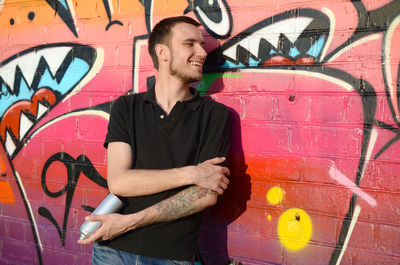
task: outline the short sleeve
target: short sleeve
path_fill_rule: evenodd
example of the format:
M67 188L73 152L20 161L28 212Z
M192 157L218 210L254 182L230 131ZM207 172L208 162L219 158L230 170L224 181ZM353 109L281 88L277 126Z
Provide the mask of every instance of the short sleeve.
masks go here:
M126 100L123 95L116 100L112 106L111 111L110 118L108 126L108 131L105 138L104 147L106 148L108 147L108 143L113 142L125 142L130 144L129 132L128 127L129 126L128 121L129 112Z
M231 139L232 130L231 125L231 115L227 107L221 104L212 113L211 121L208 125L206 129L206 135L202 144L198 162L201 163L209 159L216 157L227 157L230 145Z

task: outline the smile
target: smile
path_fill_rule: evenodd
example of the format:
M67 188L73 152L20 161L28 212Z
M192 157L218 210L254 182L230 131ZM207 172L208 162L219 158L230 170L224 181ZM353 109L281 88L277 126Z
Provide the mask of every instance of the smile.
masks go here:
M201 63L191 61L190 64L196 66L203 66L203 64Z

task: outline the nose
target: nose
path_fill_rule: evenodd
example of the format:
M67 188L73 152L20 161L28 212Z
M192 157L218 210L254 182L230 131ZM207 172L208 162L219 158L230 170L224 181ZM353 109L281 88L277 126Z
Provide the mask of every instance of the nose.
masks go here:
M202 44L201 46L199 43L197 50L196 49L196 54L203 59L205 59L207 55L207 53L204 48Z

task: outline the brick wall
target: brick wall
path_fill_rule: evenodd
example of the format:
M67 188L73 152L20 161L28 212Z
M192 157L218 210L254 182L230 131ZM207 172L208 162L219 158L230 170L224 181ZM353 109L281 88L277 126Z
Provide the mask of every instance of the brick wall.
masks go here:
M83 219L106 195L106 153L102 145L106 132L111 102L124 93L145 91L155 75L147 49L148 34L153 25L165 17L186 14L201 23L209 55L203 80L194 85L201 93L227 105L231 110L233 121L233 141L230 154L231 184L217 205L206 213L199 241L206 264L224 264L230 257L248 264L400 264L400 156L400 113L399 109L400 61L400 2L396 0L328 1L257 0L253 1L220 0L210 1L154 1L45 0L41 1L3 0L0 4L0 203L0 264L90 264L91 247L76 244Z

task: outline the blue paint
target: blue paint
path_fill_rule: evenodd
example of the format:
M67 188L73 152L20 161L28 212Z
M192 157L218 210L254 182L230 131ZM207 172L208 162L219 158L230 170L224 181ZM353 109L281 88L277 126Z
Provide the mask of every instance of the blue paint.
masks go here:
M57 83L56 79L54 79L47 68L39 83L39 88L45 86L52 88L55 91L57 91L63 95L66 93L78 83L89 70L89 66L83 59L75 58L71 63L67 69L65 74L60 83Z
M63 5L65 9L69 10L67 3L65 0L59 0L57 1Z
M251 56L249 59L249 66L258 66L260 64L261 60L262 59L256 60L258 61L254 60Z
M313 44L307 52L306 54L313 56L315 58L317 58L320 54L321 53L325 42L325 38L324 36L320 36L318 40Z
M271 56L273 54L277 54L277 52L276 51L271 49L270 52Z
M33 96L34 92L33 89L29 88L24 78L21 78L19 94L17 95L8 93L8 91L4 85L3 83L1 89L3 91L7 91L7 96L5 97L1 97L0 100L0 117L2 117L8 108L12 105L17 102L25 99L29 99Z
M46 69L39 83L38 88L44 87L48 87L54 91L56 91L60 93L62 97L65 97L67 93L71 91L88 72L89 70L89 66L83 59L75 58L68 67L60 83L54 78L48 69ZM24 78L21 78L20 86L18 95L13 94L9 94L3 83L0 91L4 91L4 95L0 96L0 117L2 117L7 109L15 103L22 100L31 100L31 98L34 94L36 90L29 87Z
M289 56L293 57L294 58L301 53L300 52L297 48L298 47L294 47L292 48L291 48L289 52Z
M221 65L221 68L242 68L247 67L242 63L240 63L236 64L232 62L228 61L225 62L225 63Z

